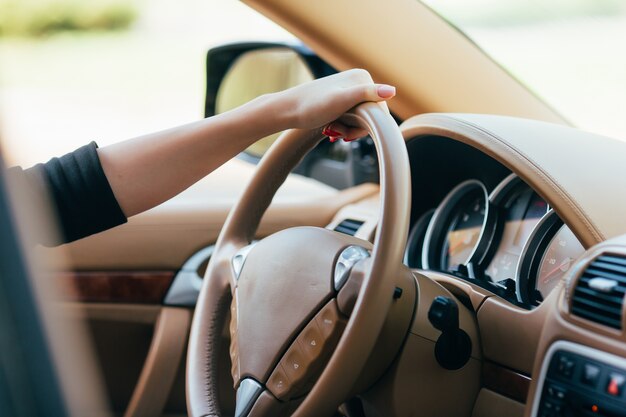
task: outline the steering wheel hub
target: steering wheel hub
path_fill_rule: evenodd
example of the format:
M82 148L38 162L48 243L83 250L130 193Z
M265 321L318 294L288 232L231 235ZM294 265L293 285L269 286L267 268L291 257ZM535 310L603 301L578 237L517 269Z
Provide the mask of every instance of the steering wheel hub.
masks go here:
M307 373L313 370L313 364L319 357L324 349L334 347L330 340L340 333L340 322L346 322L340 316L334 300L335 292L333 284L334 265L339 253L347 246L355 243L356 239L324 229L309 227L298 227L279 232L257 243L248 254L236 284L231 307L231 344L236 345L231 351L232 375L237 388L242 377L250 377L262 383L268 382L270 374L274 375L271 392L280 399L288 399L302 392L297 389Z

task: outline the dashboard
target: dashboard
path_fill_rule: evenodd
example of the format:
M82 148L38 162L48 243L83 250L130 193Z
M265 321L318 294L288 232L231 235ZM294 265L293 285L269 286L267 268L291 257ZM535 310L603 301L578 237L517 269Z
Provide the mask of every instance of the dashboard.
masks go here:
M411 170L411 225L403 262L413 269L421 296L411 333L435 342L439 334L425 321L435 288L446 290L469 315L462 326L479 348L482 369L461 368L469 375L474 371L478 385L462 384L454 399L471 387L479 391L472 416L512 415L530 417L546 415L626 415L626 227L626 218L620 208L626 207L626 194L614 191L623 189L626 167L623 163L624 142L562 126L501 116L456 114L423 114L405 121L400 128L405 139ZM333 228L349 219L356 220L355 237L374 240L379 210L378 195L341 209L331 224ZM435 374L428 374L423 385L415 381L427 358L417 346L403 357L405 373L395 377L396 386L411 385L407 398L434 385ZM494 401L493 393L510 400L498 413L491 412ZM455 387L446 373L445 388L448 392ZM420 411L431 396L420 397ZM438 402L435 415L444 415Z
M430 142L427 137L407 144L414 177L413 184L413 221L407 244L404 261L411 268L447 273L485 288L516 305L528 309L537 307L561 281L574 262L584 251L584 247L571 230L543 198L520 178L487 156L458 142L436 136Z
M449 273L496 291L503 297L516 304L531 308L540 304L562 279L573 263L584 251L583 246L545 200L515 175L511 173L490 194L482 182L470 178L452 188L436 209L427 211L412 226L405 255L405 262L409 267Z

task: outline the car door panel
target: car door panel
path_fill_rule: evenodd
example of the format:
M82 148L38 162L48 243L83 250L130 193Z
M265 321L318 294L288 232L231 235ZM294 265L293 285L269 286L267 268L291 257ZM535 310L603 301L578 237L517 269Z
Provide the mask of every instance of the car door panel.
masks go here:
M163 415L186 415L184 370L187 340L193 307L164 306L164 300L175 276L185 262L200 249L215 243L223 222L246 181L229 180L222 182L209 178L170 201L148 212L129 219L128 223L113 229L58 248L37 248L46 254L65 256L67 264L53 275L64 290L62 311L69 317L84 319L89 330L111 408L115 414L128 417ZM258 232L258 238L288 227L303 225L326 226L331 223L335 214L344 206L378 193L377 185L367 184L341 191L311 183L308 179L292 176L286 182L281 196L277 197L263 219ZM228 331L225 327L223 341L223 371L219 381L224 411L234 411L234 398L229 370L228 345Z

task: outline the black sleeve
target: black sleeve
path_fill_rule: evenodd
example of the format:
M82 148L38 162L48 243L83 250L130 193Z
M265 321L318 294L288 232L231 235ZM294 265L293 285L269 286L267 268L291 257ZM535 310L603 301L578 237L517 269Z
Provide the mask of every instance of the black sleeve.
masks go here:
M18 167L11 169L13 175L23 175L24 179L23 183L29 187L31 193L47 193L58 217L61 236L61 242L39 242L45 244L70 242L113 227L126 222L126 218L117 201L102 168L96 151L97 145L93 142L59 158L53 158L45 164L39 164L23 171Z

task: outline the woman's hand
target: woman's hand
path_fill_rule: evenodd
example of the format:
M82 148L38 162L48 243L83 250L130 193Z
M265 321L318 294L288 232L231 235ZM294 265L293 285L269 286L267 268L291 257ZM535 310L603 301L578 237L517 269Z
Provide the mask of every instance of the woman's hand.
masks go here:
M345 125L335 120L348 110L360 103L370 101L376 102L388 100L395 95L395 87L383 84L375 84L367 71L362 69L353 69L300 85L278 93L275 96L289 115L288 120L289 128L300 128L307 129L325 127L324 134L330 137L332 141L342 138L346 140L353 140L368 134L364 130Z

